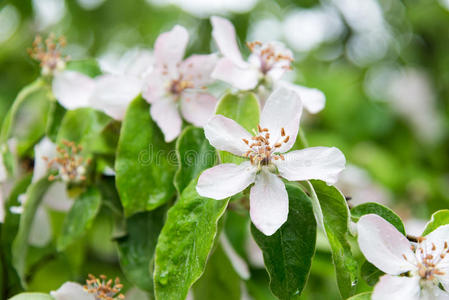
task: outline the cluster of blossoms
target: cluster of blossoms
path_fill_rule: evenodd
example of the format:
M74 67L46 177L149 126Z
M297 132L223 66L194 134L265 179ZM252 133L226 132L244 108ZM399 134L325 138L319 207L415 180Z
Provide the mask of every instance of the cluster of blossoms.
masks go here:
M29 55L34 59L40 62L41 69L43 75L52 75L58 71L61 71L65 68L68 57L63 56L62 51L66 44L66 39L62 36L58 38L53 34L51 34L43 41L42 37L38 35L35 39L33 43L32 48L28 50Z

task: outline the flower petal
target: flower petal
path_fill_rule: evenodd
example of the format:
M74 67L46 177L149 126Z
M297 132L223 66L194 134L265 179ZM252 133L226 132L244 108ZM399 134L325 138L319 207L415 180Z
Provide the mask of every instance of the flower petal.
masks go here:
M7 180L7 176L8 174L5 166L3 160L3 155L0 151L0 184Z
M56 181L51 185L45 194L43 198L43 203L50 208L57 211L65 212L69 211L75 200L69 197L66 191L66 184L60 181Z
M183 79L193 83L195 88L200 88L213 82L214 81L211 75L216 65L219 57L215 54L211 54L209 55L193 55L191 56L181 63L179 71L183 77Z
M91 98L91 103L92 107L102 111L111 117L117 120L122 120L126 112L127 107L132 100L138 96L142 89L142 81L136 77L120 75L101 75L96 80L96 85Z
M188 121L196 126L203 127L211 117L214 116L216 105L218 101L215 97L209 94L205 93L189 93L185 92L181 101L181 111L184 118Z
M242 191L252 183L254 182L257 169L250 164L249 160L238 165L234 164L221 164L206 170L200 175L196 188L199 195L210 198L221 200L236 194Z
M35 182L42 178L47 174L48 170L48 162L44 158L52 159L57 156L56 146L49 138L45 137L34 147L35 156L34 161L34 169L33 173L32 182Z
M171 80L167 75L162 73L160 69L154 69L144 80L144 86L142 96L148 103L153 103L161 98L167 94L167 87Z
M286 81L277 81L279 82L275 85L279 87L284 87L292 90L297 93L301 100L303 104L305 109L309 112L313 114L317 113L323 109L324 109L326 100L325 96L323 92L315 88L310 88L290 83Z
M35 214L33 219L28 241L30 245L37 247L43 247L47 245L51 241L52 237L52 230L48 214L44 207L40 206L37 210Z
M223 249L225 253L229 259L234 269L241 278L246 280L250 278L250 272L247 264L245 260L236 252L226 236L226 234L221 234L220 237L220 241Z
M178 110L177 104L172 98L166 97L167 98L162 98L152 104L150 109L151 117L157 124L163 133L166 142L171 142L180 134L182 125L182 120Z
M289 210L288 203L288 195L284 184L279 177L265 169L263 169L256 177L255 185L251 188L250 195L250 217L254 225L263 233L268 236L273 234L284 224L287 219Z
M214 70L211 76L216 79L221 80L230 84L234 87L240 90L250 90L256 87L260 76L259 72L256 68L244 67L240 67L234 63L228 58L223 58L218 61Z
M211 145L217 149L222 151L226 151L236 155L241 156L245 154L249 150L249 146L243 142L243 139L250 140L252 136L241 126L233 120L225 117L221 115L215 115L210 119L204 127L206 137L209 141Z
M77 283L73 282L65 282L57 291L53 291L49 294L56 300L94 300L94 296L85 291L84 290L83 286Z
M52 90L55 97L62 106L68 110L71 110L83 107L89 107L89 100L95 86L95 80L85 75L78 72L72 71L63 71L63 72L56 74L53 80L52 85Z
M284 128L286 136L290 136L287 143L282 143L282 147L278 148L278 152L284 153L291 148L295 142L297 136L302 109L302 105L300 100L296 93L288 89L282 88L277 89L270 95L265 104L261 114L260 125L264 128L268 128L270 135L270 142L272 146L279 142L281 142L286 138L281 135L282 128Z
M189 37L188 31L183 27L179 25L175 25L172 30L164 33L160 34L155 43L154 49L155 63L157 68L163 69L173 75L177 73L177 66L182 60L184 56L186 47L188 43Z
M427 249L427 253L432 255L436 257L443 253L448 251L447 247L445 246L449 244L449 225L442 225L424 237L426 238L422 243L422 248ZM440 259L437 268L445 274L436 276L443 286L449 293L449 256L447 252L444 258ZM429 249L436 249L432 250Z
M236 33L233 25L231 22L224 18L216 16L212 16L211 21L213 29L212 31L212 35L222 55L230 60L239 67L243 67L247 64L243 60L237 44Z
M441 289L436 285L433 285L422 288L421 293L419 300L449 300L449 293L444 291Z
M420 294L419 277L402 277L398 276L384 275L380 279L376 285L372 294L372 300L406 300L420 300Z
M338 175L345 167L345 158L342 152L338 149L334 147L313 147L294 151L284 154L284 160L279 159L274 161L279 171L280 175L290 181L298 181L314 179L322 180L329 184L333 184L337 181Z
M409 271L415 268L412 264L416 259L414 254L410 248L410 244L406 237L398 231L395 227L378 215L373 214L369 214L361 217L357 224L358 238L358 243L362 252L368 261L387 274L396 275ZM407 257L407 261L403 256Z

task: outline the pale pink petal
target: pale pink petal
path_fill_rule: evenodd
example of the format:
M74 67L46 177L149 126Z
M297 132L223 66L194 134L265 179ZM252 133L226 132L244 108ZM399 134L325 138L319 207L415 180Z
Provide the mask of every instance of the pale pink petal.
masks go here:
M206 170L200 175L196 188L199 195L210 198L219 200L227 198L242 191L252 183L254 182L255 177L257 170L248 160L239 165L233 164L221 164Z
M57 291L53 291L49 294L56 300L95 300L94 296L85 291L82 285L79 284L74 282L65 282Z
M142 81L136 77L120 75L101 75L96 80L96 85L91 97L91 105L92 107L102 111L111 117L117 120L122 120L124 117L129 103L139 95L142 89Z
M171 80L169 76L163 74L160 69L154 69L144 80L144 85L142 93L142 97L149 103L153 103L159 100L159 98L164 97L168 93L167 90L170 84Z
M4 164L3 159L3 155L0 151L0 184L7 180L8 175L7 170Z
M325 181L329 185L333 184L338 180L338 175L345 167L345 158L342 152L338 149L334 147L313 147L294 151L284 154L284 160L280 159L274 161L274 162L278 169L280 175L290 181L300 181L314 179Z
M213 29L212 31L212 35L219 49L223 56L231 60L235 65L243 67L247 64L243 60L237 44L236 33L233 25L231 22L224 18L216 16L212 16L211 21Z
M436 285L428 285L430 286L426 286L421 289L421 294L419 300L449 300L449 293L441 289Z
M309 112L313 114L317 113L323 109L324 109L326 100L324 93L318 89L305 87L303 86L293 84L286 81L278 81L276 86L280 87L284 87L292 90L296 92L300 98L302 102L305 109Z
M233 120L225 117L221 115L215 115L210 119L204 127L205 133L206 138L209 140L210 144L219 150L226 151L239 156L243 156L249 149L249 146L242 139L250 140L252 136L248 133L249 132Z
M255 68L247 67L240 67L233 63L229 58L223 58L218 61L214 70L211 76L216 79L221 80L230 84L234 87L240 90L250 90L255 88L261 76L259 70Z
M262 111L260 121L260 126L264 128L268 128L270 135L270 143L272 146L280 141L283 145L276 150L282 153L287 151L294 145L298 132L300 119L302 112L302 105L300 100L296 93L288 89L283 88L279 88L272 93L267 100ZM282 127L285 131L285 137L281 136ZM288 143L282 143L288 135Z
M193 55L191 56L181 63L179 71L183 79L193 83L194 88L201 88L215 81L211 76L212 72L217 64L218 58L217 54L211 54L209 55Z
M384 275L380 279L376 285L372 294L372 300L420 300L420 292L419 277L402 277L398 276Z
M415 269L413 263L417 262L413 252L412 252L410 243L404 235L399 232L396 228L380 216L374 214L370 214L361 217L357 224L358 238L358 243L361 250L367 260L379 269L387 274L396 275Z
M94 89L95 85L95 80L85 75L78 72L72 71L63 71L63 72L56 74L53 80L52 85L52 90L55 97L62 106L68 110L71 110L84 107L89 107L89 99Z
M449 225L442 225L427 235L426 234L425 239L422 243L422 248L427 249L427 253L432 255L435 257L439 257L443 253L447 252L448 250L445 246L449 244ZM449 256L447 253L443 258L439 259L439 264L438 262L437 268L445 274L436 276L441 283L448 292L449 290Z
M66 184L60 181L56 181L49 187L43 198L43 203L48 207L54 210L58 211L65 212L69 211L74 202L74 199L70 198L66 190Z
M181 111L184 118L189 122L195 125L200 127L204 126L211 117L214 116L215 112L216 105L218 101L215 97L209 94L205 93L194 93L184 92L182 96L181 105Z
M36 182L42 178L47 174L48 170L48 162L45 158L50 159L50 160L57 156L56 146L48 137L44 137L39 143L35 145L34 150L35 154L34 163L34 168L33 173L32 182Z
M251 188L250 195L250 217L254 226L267 236L274 234L285 222L287 220L289 208L288 199L288 195L284 184L280 178L267 170L263 169L256 177L255 185Z
M184 56L186 47L188 43L189 37L188 31L183 27L179 25L175 25L172 30L164 33L160 34L155 43L154 50L155 63L157 68L160 68L165 70L173 75L177 73L178 64L181 62Z
M165 97L167 98L162 98L152 104L150 109L151 117L157 124L163 133L165 138L165 142L171 142L180 134L182 126L182 120L178 108L177 103L171 97Z

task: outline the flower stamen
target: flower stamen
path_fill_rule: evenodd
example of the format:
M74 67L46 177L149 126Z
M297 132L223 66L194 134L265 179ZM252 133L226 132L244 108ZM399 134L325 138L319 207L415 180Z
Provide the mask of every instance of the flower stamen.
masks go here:
M120 292L123 286L120 282L120 280L117 276L114 283L112 279L107 280L107 277L104 275L100 275L98 279L93 275L89 273L84 289L95 297L95 300L106 300L125 299L125 296L122 294Z
M55 71L59 71L64 69L69 56L62 56L62 50L66 45L66 40L64 36L60 36L58 39L52 32L44 42L40 35L37 35L34 41L33 40L32 48L27 50L30 57L40 62L41 69L43 75L53 75Z

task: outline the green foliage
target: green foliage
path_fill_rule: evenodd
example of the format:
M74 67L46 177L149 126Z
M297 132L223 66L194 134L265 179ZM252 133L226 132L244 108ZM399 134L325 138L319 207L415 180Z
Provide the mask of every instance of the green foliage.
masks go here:
M316 229L316 223L313 213L311 202L309 198L298 186L290 184L286 185L289 198L289 212L288 219L277 232L271 236L267 236L262 233L253 225L250 227L255 240L263 252L265 264L270 277L270 287L272 292L280 299L298 299L306 283L309 273L313 256L315 251Z
M229 199L225 200L215 200L202 197L197 194L196 189L196 179L189 184L173 207L169 209L166 222L159 237L158 243L156 247L155 268L154 282L156 299L184 299L187 295L189 289L192 285L201 275L204 271L207 259L214 243L217 232L217 224L226 209Z
M59 104L60 103L56 101L51 103L51 109L50 107L46 131L46 136L50 138L51 141L56 142L58 131L62 121L66 112L66 110Z
M100 68L96 59L84 59L82 60L70 60L67 64L66 68L67 70L76 71L84 74L91 77L95 77L101 74L102 73Z
M57 243L57 247L59 251L65 250L70 245L82 237L85 232L92 226L93 221L100 209L101 203L101 196L98 189L91 187L81 194L75 201L67 215L64 221L60 236L59 237Z
M406 234L404 225L402 221L399 216L390 209L380 204L372 202L373 203L364 203L357 206L351 209L351 216L353 221L356 222L364 215L369 214L376 214L380 216L390 223L395 226L398 231L405 235Z
M203 129L190 126L185 128L177 140L176 145L176 149L179 165L174 180L174 184L180 194L183 191L193 179L197 177L202 171L215 165L217 158L215 150L209 143L207 139L205 138Z
M424 236L430 233L439 227L443 225L445 225L449 224L449 210L445 209L446 210L441 210L436 212L432 215L431 219L424 230L422 235Z
M126 216L128 216L141 211L152 210L164 204L173 197L175 190L173 184L173 177L176 170L176 158L174 157L173 144L166 144L160 130L151 118L149 112L149 105L141 97L137 97L130 105L123 121L119 142L115 166L116 174L116 183Z
M346 300L371 300L371 292L366 292L364 293L358 294L351 297Z
M374 286L378 281L380 276L384 275L385 274L374 266L374 265L367 261L365 261L362 265L360 270L362 278L369 284L367 285Z

